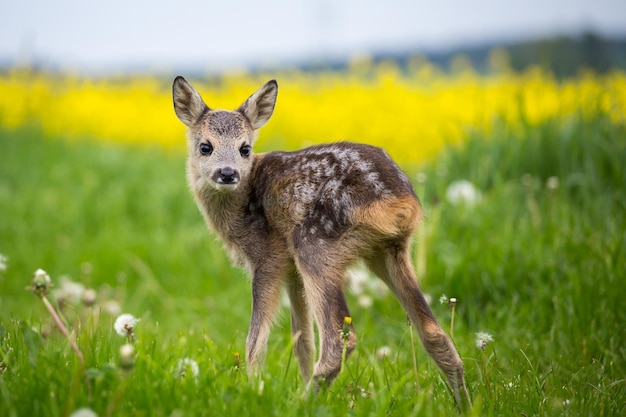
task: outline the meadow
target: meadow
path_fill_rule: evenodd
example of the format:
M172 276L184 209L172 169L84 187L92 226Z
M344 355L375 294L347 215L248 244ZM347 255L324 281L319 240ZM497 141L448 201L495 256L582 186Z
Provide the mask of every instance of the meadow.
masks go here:
M351 274L347 297L359 343L334 385L315 396L307 394L291 351L288 308L286 304L273 331L262 378L247 378L244 354L251 299L248 277L230 264L219 243L206 230L185 183L184 129L174 116L169 95L170 80L151 77L96 79L16 71L0 75L0 416L229 416L252 415L283 416L448 416L458 413L440 372L421 347L394 297L358 267ZM557 80L537 70L481 76L467 70L448 76L424 63L407 72L388 64L356 64L347 72L310 74L288 71L278 74L240 74L194 81L209 105L234 108L267 79L277 77L280 90L275 116L261 133L258 149L294 149L312 143L349 139L385 146L410 176L426 210L426 221L416 237L415 258L423 291L429 295L434 314L451 334L463 359L474 406L468 416L620 416L626 414L625 262L626 258L626 75L616 72L603 76L586 73L575 79ZM32 279L41 267L53 281L44 297L71 334L63 336ZM131 337L113 327L122 312L137 317Z

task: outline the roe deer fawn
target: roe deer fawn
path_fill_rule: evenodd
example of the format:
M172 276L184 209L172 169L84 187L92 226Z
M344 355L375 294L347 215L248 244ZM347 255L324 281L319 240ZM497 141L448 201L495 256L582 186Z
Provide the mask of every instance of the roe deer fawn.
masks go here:
M176 115L188 128L188 145L187 178L197 204L209 228L216 232L239 264L248 268L252 275L252 316L246 343L246 355L249 374L253 373L263 360L271 325L278 308L281 288L286 287L291 306L291 328L294 339L294 350L305 382L312 378L316 385L329 384L338 375L342 362L343 341L340 337L345 317L349 314L343 290L346 269L361 257L370 269L387 284L403 306L415 326L426 349L446 376L457 403L469 402L462 362L454 346L435 319L418 286L409 252L411 235L423 216L422 208L407 177L382 149L366 145L346 142L315 146L294 152L272 152L254 155L252 148L258 131L272 116L277 96L277 83L272 79L253 94L235 111L213 110L206 106L199 93L180 75L173 83L173 102ZM313 318L319 331L319 359L314 366L315 348ZM352 328L347 343L347 355L355 349L356 337Z

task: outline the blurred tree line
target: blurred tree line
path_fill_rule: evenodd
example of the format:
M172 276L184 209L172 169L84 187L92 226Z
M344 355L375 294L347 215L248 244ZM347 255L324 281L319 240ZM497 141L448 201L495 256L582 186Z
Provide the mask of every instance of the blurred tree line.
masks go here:
M375 52L368 56L359 56L347 61L339 60L331 62L311 62L297 66L304 71L314 71L323 69L342 70L355 65L370 67L382 63L395 65L408 72L412 72L425 63L433 64L444 72L454 73L470 69L482 74L506 71L521 72L530 67L537 66L559 78L575 77L583 70L591 70L599 74L615 69L626 70L626 37L609 39L592 32L588 32L578 36L563 36L515 42L494 42L468 47L461 47L443 51L417 51L406 50L393 52L385 51Z
M560 78L575 76L582 70L592 70L598 73L605 73L612 69L626 70L626 38L614 39L605 38L592 32L588 32L576 37L564 36L511 43L497 44L495 43L466 48L460 48L448 51L428 53L423 54L427 60L443 69L453 72L460 61L472 66L475 71L486 73L502 70L506 66L515 71L523 71L532 66L539 66ZM396 56L400 64L410 62L410 56Z

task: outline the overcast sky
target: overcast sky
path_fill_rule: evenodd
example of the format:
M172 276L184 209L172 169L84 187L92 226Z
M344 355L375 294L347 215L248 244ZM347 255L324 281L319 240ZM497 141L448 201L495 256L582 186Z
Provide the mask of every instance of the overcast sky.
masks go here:
M103 0L99 1L45 0L0 0L0 62L45 62L79 70L100 71L124 69L132 66L160 70L187 68L214 70L253 64L268 64L312 58L344 56L374 50L428 49L474 44L485 40L527 38L543 35L575 33L586 29L605 34L626 34L626 0L361 0L180 0L173 2L154 0Z

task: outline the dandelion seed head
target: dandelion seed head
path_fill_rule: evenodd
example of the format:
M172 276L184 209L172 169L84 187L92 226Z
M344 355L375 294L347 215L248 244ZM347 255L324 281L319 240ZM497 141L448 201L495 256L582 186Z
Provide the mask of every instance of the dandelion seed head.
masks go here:
M373 301L372 297L366 294L362 294L358 296L357 301L360 306L364 308L371 308L373 304Z
M135 352L134 347L131 343L126 343L120 347L119 355L119 359L120 367L125 370L129 370L133 368L135 363Z
M52 294L55 300L59 301L67 301L76 304L80 301L85 290L85 288L83 284L75 282L70 279L66 277L62 277L60 287L54 290Z
M423 293L424 299L425 299L427 304L430 305L432 304L432 297L431 295L427 293Z
M376 356L378 359L382 359L390 356L392 352L391 348L388 346L383 346L376 350Z
M190 358L185 357L178 360L174 369L174 376L182 378L187 376L189 374L195 378L199 375L199 367L196 361Z
M92 410L91 409L86 407L83 407L76 410L71 414L70 413L70 417L98 417L96 413Z
M8 264L8 257L2 254L0 254L0 272L4 272L7 270Z
M476 334L476 346L480 349L484 350L486 348L487 344L493 341L493 337L489 334L484 332L479 332L477 333Z
M83 304L87 306L91 306L95 304L97 296L97 292L93 289L91 288L87 288L83 293L82 300Z
M378 298L384 297L389 291L389 288L382 280L378 279L370 279L370 293Z
M264 390L264 381L262 378L259 382L258 391L259 394L262 394Z
M466 180L458 180L450 183L446 190L446 197L449 202L454 205L459 205L464 204L470 206L479 202L481 198L481 194L472 183Z
M125 359L131 358L134 354L134 348L132 344L125 344L120 347L120 357L123 358L127 358Z
M140 320L136 318L130 314L122 314L118 316L114 324L114 329L119 335L124 337L132 334L135 326Z
M46 271L42 269L38 269L35 271L34 280L38 283L42 283L42 285L46 285L48 286L52 283L50 277Z
M558 189L559 187L559 178L555 176L552 176L548 178L546 182L546 186L549 190L554 191Z
M44 295L52 285L51 279L47 272L42 269L36 269L32 282L32 289L36 294L40 295Z
M109 300L105 302L104 302L102 306L103 310L109 314L113 316L119 315L121 311L121 307L119 303L117 301L113 300Z
M351 291L355 294L359 295L365 292L366 289L368 288L370 279L368 273L364 269L360 268L355 268L348 271L348 276L349 284Z
M448 299L446 295L444 294L442 294L439 299L439 302L442 304L446 304L448 303Z

